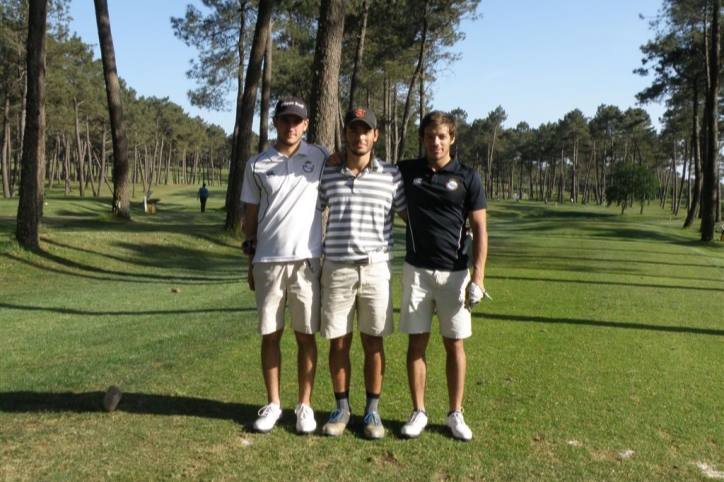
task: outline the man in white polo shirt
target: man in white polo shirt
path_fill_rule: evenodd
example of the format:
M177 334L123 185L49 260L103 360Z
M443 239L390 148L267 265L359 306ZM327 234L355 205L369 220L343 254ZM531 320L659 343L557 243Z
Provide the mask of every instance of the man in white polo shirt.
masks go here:
M317 349L315 335L319 330L320 290L319 286L322 237L321 213L317 210L318 190L322 170L328 154L324 147L307 144L301 139L309 124L306 106L300 98L282 97L276 106L273 122L278 135L275 145L247 161L242 190L241 200L246 203L244 252L249 256L248 286L256 292L258 316L258 331L262 335L261 354L263 376L267 392L267 405L261 408L253 429L266 434L272 429L281 415L280 381L281 357L280 341L285 327L285 307L289 307L291 326L295 333L298 350L298 401L295 410L297 416L296 429L299 434L312 433L316 428L311 399L317 359Z
M355 109L346 114L344 132L347 149L341 160L341 165L329 166L325 168L320 189L320 211L329 206L329 215L323 251L325 256L321 282L322 294L321 335L330 340L329 365L337 408L332 412L329 422L322 428L325 435L338 436L343 433L349 421L351 412L349 401L350 373L350 349L353 336L353 323L356 311L361 342L365 356L364 373L366 396L364 436L370 439L383 438L385 432L378 411L385 364L383 337L393 333L391 285L392 231L394 211L406 216L406 207L401 175L396 167L374 157L372 150L379 134L374 113L364 109Z

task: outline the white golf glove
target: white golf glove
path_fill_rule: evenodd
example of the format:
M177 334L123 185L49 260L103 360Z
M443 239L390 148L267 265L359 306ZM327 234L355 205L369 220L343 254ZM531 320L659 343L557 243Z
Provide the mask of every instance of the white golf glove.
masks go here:
M489 294L482 288L472 281L470 281L467 286L466 290L465 303L465 308L472 312L473 307L479 303L486 298L492 300Z

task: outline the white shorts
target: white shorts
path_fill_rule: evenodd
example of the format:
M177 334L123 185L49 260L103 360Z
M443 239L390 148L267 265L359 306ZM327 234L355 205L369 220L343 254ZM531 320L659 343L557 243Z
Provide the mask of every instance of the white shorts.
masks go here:
M463 339L472 336L471 323L471 313L464 307L465 289L470 279L469 270L451 271L431 270L420 268L404 263L401 276L402 288L402 299L400 311L400 322L399 329L401 333L412 334L431 333L433 316L437 312L440 334L444 337L454 339Z
M258 332L263 335L273 333L285 327L285 312L288 305L291 322L291 328L297 332L307 334L316 334L319 330L320 290L319 282L321 271L319 258L283 263L254 263L253 269L258 315Z
M391 261L384 261L366 265L357 265L325 259L322 270L321 335L325 338L332 339L340 337L352 332L355 312L357 312L358 328L360 332L373 336L387 336L394 331L391 289Z

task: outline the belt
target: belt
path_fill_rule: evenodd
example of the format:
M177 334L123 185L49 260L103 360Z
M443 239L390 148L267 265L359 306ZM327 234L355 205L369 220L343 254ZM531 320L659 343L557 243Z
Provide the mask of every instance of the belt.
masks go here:
M351 260L337 261L340 263L344 264L348 264L356 266L366 266L372 264L369 258L363 258L361 259L355 260Z

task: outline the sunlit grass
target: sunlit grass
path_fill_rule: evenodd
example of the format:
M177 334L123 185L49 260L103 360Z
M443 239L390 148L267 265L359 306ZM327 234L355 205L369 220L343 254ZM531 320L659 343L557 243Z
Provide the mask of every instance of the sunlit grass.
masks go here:
M490 249L485 284L495 300L475 308L473 337L466 342L468 366L465 414L476 438L466 445L450 439L443 425L447 404L442 345L436 335L429 346L427 407L432 425L418 441L401 440L398 434L411 409L405 369L406 337L396 333L386 340L388 364L380 409L389 436L378 442L363 441L358 425L340 439L294 435L295 369L293 336L285 335L282 392L285 414L280 426L267 436L253 434L249 428L265 398L259 365L259 341L253 297L245 285L246 269L237 238L223 233L222 192L202 216L192 187L154 191L162 200L156 215L144 215L135 199L133 222L107 222L108 200L68 199L51 192L46 216L59 218L44 223L41 237L44 253L25 253L12 242L13 220L0 221L0 480L16 480L404 480L703 480L699 462L724 472L724 386L720 372L724 362L724 243L700 245L697 232L679 229L682 222L649 205L643 216L610 208L502 201L491 203L489 213ZM323 424L333 403L326 360L327 344L322 339L314 398L318 422ZM359 415L364 403L361 350L357 341L353 347L352 408ZM104 390L113 383L126 391L117 411L109 415L100 409ZM404 237L398 225L396 270L401 265ZM14 216L12 200L1 200L0 216Z

